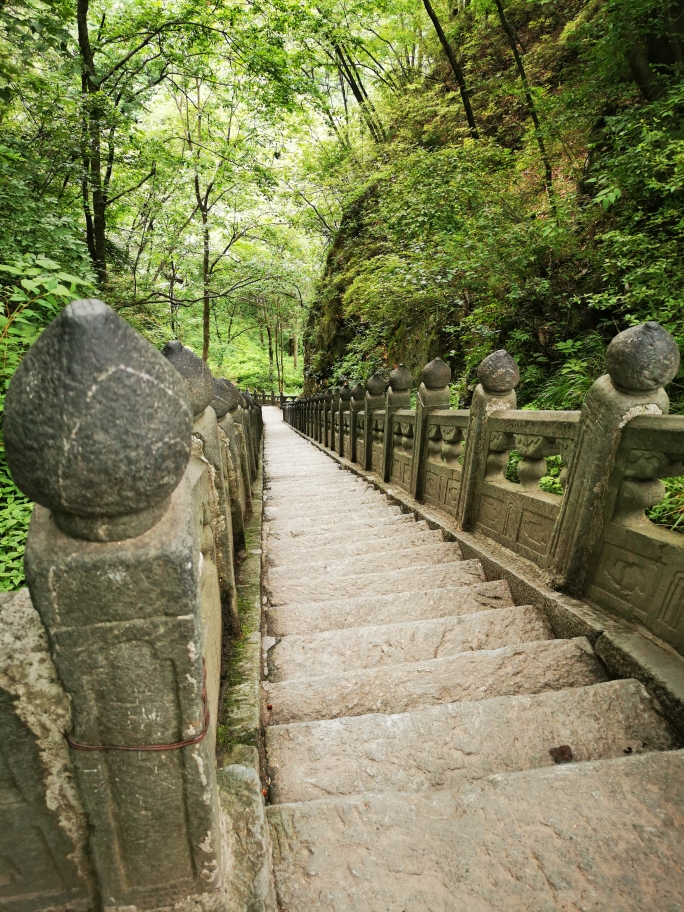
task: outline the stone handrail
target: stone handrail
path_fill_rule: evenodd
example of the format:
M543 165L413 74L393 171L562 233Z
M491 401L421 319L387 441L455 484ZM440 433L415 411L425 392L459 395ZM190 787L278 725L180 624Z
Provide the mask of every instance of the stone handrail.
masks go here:
M218 801L215 744L224 633L239 633L234 566L236 553L245 545L245 521L251 510L251 485L257 473L262 426L260 408L228 381L213 378L207 365L179 342L170 342L161 354L101 301L77 301L67 307L42 334L15 373L6 398L4 433L8 461L16 484L36 502L26 548L27 591L0 601L0 639L4 661L0 673L0 770L12 771L22 757L21 775L0 773L9 804L3 803L2 898L9 908L160 908L221 893L224 859Z
M684 655L684 536L650 522L644 512L663 498L662 478L684 474L684 417L668 415L669 401L663 387L676 376L680 355L672 337L656 323L647 323L618 334L607 349L605 374L593 386L581 411L516 410L517 365L505 351L494 352L479 365L479 381L469 410L448 409L450 370L439 358L424 367L414 409L410 408L410 374L403 365L391 373L388 386L378 373L352 391L351 406L338 389L284 404L283 419L317 442L398 487L418 501L448 512L462 531L480 533L538 565L551 585L643 625ZM559 480L563 495L541 490L539 480L547 473L546 458L560 454L563 465ZM519 454L518 483L507 480L505 473L513 450Z

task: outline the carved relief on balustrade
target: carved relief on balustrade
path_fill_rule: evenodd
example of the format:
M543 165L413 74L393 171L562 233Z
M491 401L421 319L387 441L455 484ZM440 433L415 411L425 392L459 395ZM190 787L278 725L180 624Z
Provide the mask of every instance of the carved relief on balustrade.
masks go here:
M364 458L365 436L365 416L363 411L357 411L355 415L355 444L353 457L353 461L362 465Z
M406 491L410 489L411 470L413 457L413 450L415 426L415 413L404 409L396 411L393 417L393 436L391 473L390 480Z
M681 652L684 652L684 535L650 522L645 512L660 503L666 493L661 479L684 475L684 418L677 416L665 417L653 416L635 419L624 429L611 484L614 489L611 521L607 525L587 594L596 604L615 611L628 619L638 620Z
M374 413L372 421L372 471L382 477L383 471L383 458L384 436L385 426L384 411L379 410Z
M462 458L467 430L468 413L464 411L446 410L434 410L430 416L426 443L424 497L426 503L442 509L454 515L457 507L462 473Z
M485 444L484 468L480 485L477 526L478 530L541 567L546 567L550 543L562 496L540 488L540 480L548 475L547 457L561 455L563 465L558 482L563 489L572 450L575 430L580 412L529 412L510 410L500 417L492 416L489 420L484 440ZM514 481L509 466L513 451L518 454L517 471L518 482Z

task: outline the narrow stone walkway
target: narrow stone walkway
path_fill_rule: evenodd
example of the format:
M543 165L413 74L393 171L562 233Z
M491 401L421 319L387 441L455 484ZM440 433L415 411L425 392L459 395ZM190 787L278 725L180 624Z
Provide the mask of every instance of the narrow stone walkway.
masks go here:
M549 912L553 910L684 910L683 823L684 755L645 688L635 680L610 681L586 638L558 640L539 608L515 605L505 581L487 581L479 561L463 560L457 546L394 506L370 485L345 470L282 422L279 410L266 407L264 546L267 676L262 688L276 891L281 912L485 912Z

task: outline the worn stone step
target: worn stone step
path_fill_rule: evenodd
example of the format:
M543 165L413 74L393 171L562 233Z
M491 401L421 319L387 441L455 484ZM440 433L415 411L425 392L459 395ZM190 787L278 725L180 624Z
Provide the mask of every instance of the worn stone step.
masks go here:
M264 508L263 515L264 519L270 522L283 520L287 522L293 518L293 513L301 521L313 522L332 517L339 517L340 521L359 520L369 518L382 518L401 516L401 509L397 506L393 506L387 503L367 503L359 502L356 496L350 496L331 503L318 503L313 505L297 507L296 512L290 507L272 507L267 504Z
M310 582L319 577L343 576L348 575L355 577L362 574L384 572L391 570L445 563L463 560L457 543L441 542L436 544L414 545L388 549L380 555L373 553L366 555L348 556L343 553L317 560L315 553L311 555L311 561L299 560L280 567L268 567L268 578L274 583L286 580L289 576L304 577Z
M335 508L339 510L348 506L352 502L356 505L369 505L381 507L392 505L386 497L366 487L362 489L356 489L345 486L332 490L328 489L323 493L313 496L292 495L286 496L282 494L272 493L263 500L267 509L287 511L296 510L310 513L315 511Z
M355 480L353 476L349 477L343 477L337 480L330 479L322 484L309 482L295 485L272 484L264 491L264 498L267 502L272 500L287 503L310 502L325 497L330 494L337 496L342 493L352 492L355 496L371 495L377 499L387 499L385 495L360 479Z
M605 672L585 637L534 642L503 647L495 650L480 650L447 657L368 669L354 669L344 673L304 679L262 684L262 718L269 724L328 719L372 713L401 713L436 704L485 699L496 696L537 693L597 683L606 679Z
M338 519L333 515L319 519L315 524L309 519L291 516L286 519L282 517L274 522L263 518L267 534L270 534L272 528L276 529L280 536L307 537L313 542L327 533L343 534L354 536L367 530L374 530L379 534L383 534L384 529L391 526L415 524L415 517L411 514L399 513L359 516L352 519L346 518Z
M506 581L484 581L483 571L479 581L468 586L446 587L441 589L400 591L389 595L335 599L327 603L313 603L277 608L267 608L265 612L268 632L270 636L281 637L300 634L303 630L312 633L369 625L378 625L398 622L467 614L497 608L505 608L515 605Z
M331 910L346 912L598 912L673 912L682 906L684 823L684 752L678 751L567 765L491 777L465 785L460 791L417 794L385 793L269 807L276 889L280 907L288 912Z
M301 543L299 539L292 537L281 539L275 533L267 537L267 551L269 560L275 566L281 566L305 559L310 556L324 558L329 555L345 557L371 555L379 555L391 548L405 548L413 545L440 544L444 541L441 530L430 530L426 523L402 524L381 537L376 537L370 532L369 537L331 536L322 536L323 544ZM392 541L387 540L391 535Z
M539 694L497 697L481 701L440 705L410 713L390 715L374 714L340 719L272 726L265 731L271 803L315 800L326 796L349 795L370 791L416 791L457 788L463 782L491 775L555 765L554 755L569 757L573 763L676 748L674 735L643 685L635 680L621 680ZM557 751L568 746L571 753Z
M543 613L533 606L521 606L466 615L330 631L311 635L287 636L268 650L268 681L278 681L340 673L357 668L370 668L442 657L475 650L494 649L513 644L553 638L553 632Z
M482 569L479 560L456 560L452 562L411 567L383 572L356 575L348 569L338 574L331 573L326 576L316 576L310 579L303 575L292 574L286 578L273 579L268 575L263 584L271 606L313 602L329 601L346 593L357 596L389 594L412 588L441 588L449 586L468 585L482 579Z

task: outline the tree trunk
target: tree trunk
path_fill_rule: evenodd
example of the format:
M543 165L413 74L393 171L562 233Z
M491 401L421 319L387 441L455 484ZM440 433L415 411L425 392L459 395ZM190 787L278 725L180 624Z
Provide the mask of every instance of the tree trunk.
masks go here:
M502 0L495 0L501 24L506 34L515 59L519 75L524 89L527 107L534 126L538 146L544 169L546 189L550 200L554 206L553 190L552 169L547 153L540 125L523 62L518 49L515 35L506 18L503 7Z
M84 157L84 204L89 250L94 263L99 284L104 284L107 278L106 261L106 236L105 203L102 185L101 158L101 120L100 87L97 80L92 49L90 42L88 23L88 0L77 0L77 15L78 41L82 67L82 95L85 143L87 148L87 153Z
M463 104L471 134L474 138L478 138L478 132L467 89L463 72L457 60L454 52L445 34L430 0L423 0L425 8L432 22L443 49L458 83Z

